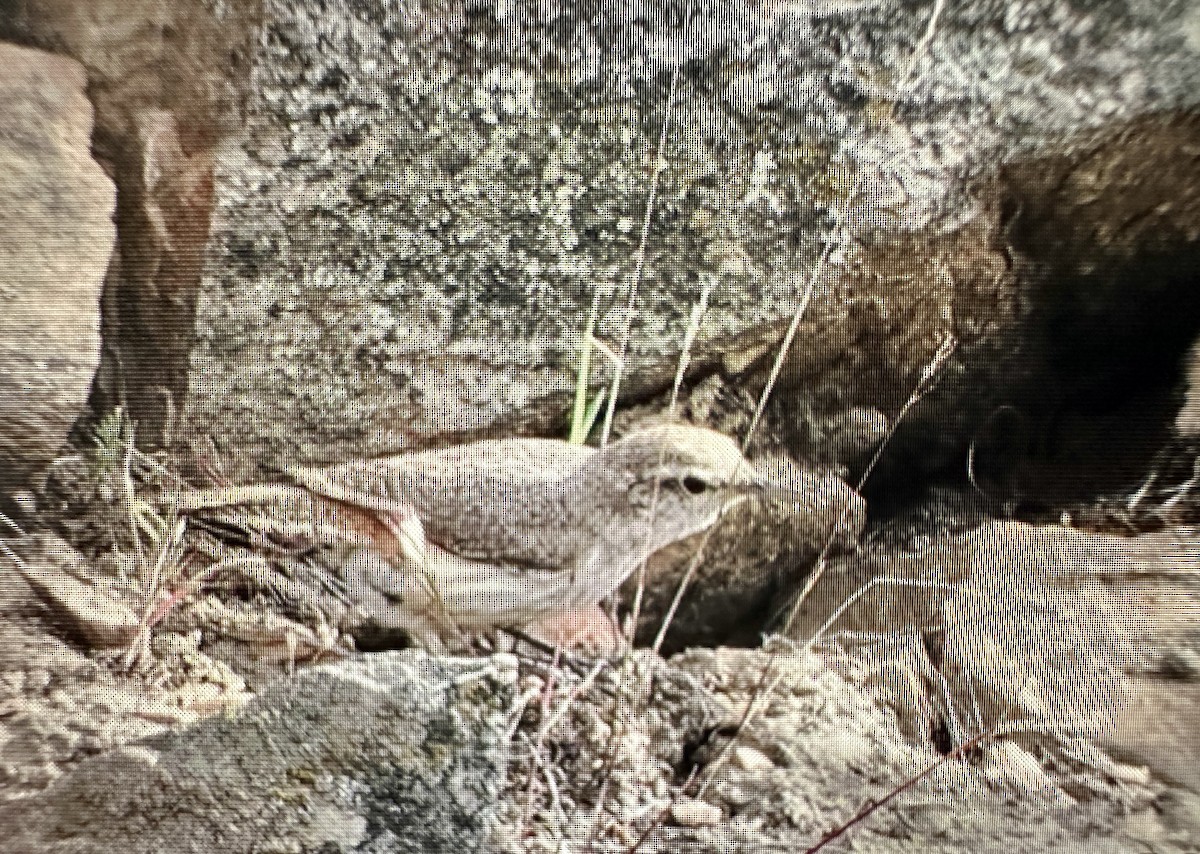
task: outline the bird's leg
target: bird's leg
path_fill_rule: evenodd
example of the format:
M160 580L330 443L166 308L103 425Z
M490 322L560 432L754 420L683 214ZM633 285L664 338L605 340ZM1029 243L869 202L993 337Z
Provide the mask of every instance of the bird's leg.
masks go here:
M546 644L596 655L614 655L620 651L624 642L622 634L609 615L600 605L567 608L549 617L544 618L526 627L526 633Z

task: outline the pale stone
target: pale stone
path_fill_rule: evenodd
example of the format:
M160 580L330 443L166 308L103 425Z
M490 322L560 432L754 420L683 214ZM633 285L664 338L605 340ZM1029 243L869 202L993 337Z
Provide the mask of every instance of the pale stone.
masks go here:
M671 818L676 825L687 827L702 827L715 825L723 819L723 811L717 806L701 801L689 799L684 799L676 802L671 806Z
M87 98L84 68L71 59L0 43L0 242L0 507L6 502L6 494L30 483L61 448L86 399L100 355L100 294L114 244L115 187L91 156L92 107Z

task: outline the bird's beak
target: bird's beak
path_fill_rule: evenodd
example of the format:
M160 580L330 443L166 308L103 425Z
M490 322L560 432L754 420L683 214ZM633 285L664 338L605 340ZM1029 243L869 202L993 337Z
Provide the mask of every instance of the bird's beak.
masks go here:
M768 485L761 477L756 475L750 482L739 484L734 487L734 490L737 494L747 496L757 496L762 494L766 490Z

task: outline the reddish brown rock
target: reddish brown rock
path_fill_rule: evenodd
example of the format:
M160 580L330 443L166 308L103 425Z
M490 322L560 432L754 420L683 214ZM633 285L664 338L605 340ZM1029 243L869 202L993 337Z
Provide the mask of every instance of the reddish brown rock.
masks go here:
M85 401L100 354L100 295L114 242L114 186L89 153L93 111L85 92L87 81L83 68L73 60L11 45L0 45L0 244L0 498L28 484L57 453Z

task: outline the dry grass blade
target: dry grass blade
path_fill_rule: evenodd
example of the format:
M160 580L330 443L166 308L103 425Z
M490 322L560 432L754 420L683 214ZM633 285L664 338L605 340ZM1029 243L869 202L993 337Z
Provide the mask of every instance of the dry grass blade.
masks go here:
M619 398L623 369L627 358L638 294L645 265L650 225L657 198L660 177L666 166L666 144L673 121L681 64L677 62L673 71L653 166L647 201L642 221L634 269L630 281L623 326L618 353L617 367L610 386L601 437L601 444L607 444L610 438L617 402ZM692 20L693 2L689 0L682 19L686 23Z
M881 798L871 800L857 813L845 822L829 831L813 846L805 850L804 854L815 854L823 849L830 843L845 835L851 828L865 820L881 808L912 787L944 764L960 757L970 750L982 745L984 741L996 734L998 725L971 738L927 766L919 772L900 783Z
M707 311L712 285L711 278L706 276L699 301L693 306L681 348L668 409L668 416L673 418L677 410L679 394L684 380L692 349L698 336L700 327ZM634 597L626 621L624 633L628 646L632 647L634 635L638 624L644 599L647 580L646 575L648 558L641 560L636 571L637 578ZM654 517L659 497L660 484L656 482L649 511L650 518ZM693 574L700 561L703 550L703 541L688 569L687 578ZM677 601L663 624L668 627L677 605ZM661 647L661 636L665 636L665 629L653 647L656 654ZM649 553L649 531L646 544L642 553ZM681 590L686 588L681 583Z
M12 550L4 540L0 538L0 554L4 554L8 558L21 570L27 571L27 568L22 558Z
M144 604L138 634L127 651L123 663L126 670L132 670L135 664L140 663L148 652L149 634L153 626L158 603L166 578L175 574L174 570L179 567L182 554L183 535L186 529L186 520L180 517L170 528L168 534L158 541L153 562L149 567L148 577L144 577L143 590Z
M881 442L875 450L856 486L856 491L861 493L878 464L900 425L911 410L935 385L942 369L955 350L957 343L953 336L946 334L933 359L925 367L917 386L909 396ZM829 537L826 541L804 586L789 607L781 631L786 635L793 626L796 615L823 575L834 540L834 534L845 521L849 509L844 507Z
M0 513L0 524L12 530L17 536L24 537L26 534L24 530L6 514Z

